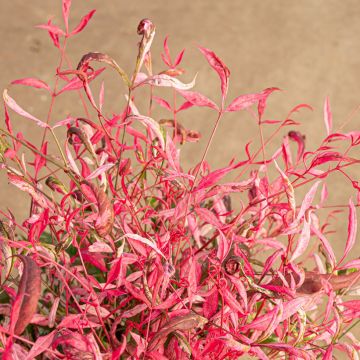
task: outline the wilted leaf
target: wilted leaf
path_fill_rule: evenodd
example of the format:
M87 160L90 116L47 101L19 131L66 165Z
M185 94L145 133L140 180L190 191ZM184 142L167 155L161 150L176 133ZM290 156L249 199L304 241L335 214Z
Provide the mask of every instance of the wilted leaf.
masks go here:
M19 257L23 264L23 272L20 281L17 294L12 307L10 325L10 329L12 329L16 335L21 335L31 320L36 311L41 289L41 285L40 270L34 260L27 256L19 255Z
M203 327L206 324L208 320L201 316L194 313L188 313L190 314L177 316L173 318L164 325L152 338L149 343L148 348L149 351L155 350L159 345L159 341L166 341L168 335L175 331L185 331Z

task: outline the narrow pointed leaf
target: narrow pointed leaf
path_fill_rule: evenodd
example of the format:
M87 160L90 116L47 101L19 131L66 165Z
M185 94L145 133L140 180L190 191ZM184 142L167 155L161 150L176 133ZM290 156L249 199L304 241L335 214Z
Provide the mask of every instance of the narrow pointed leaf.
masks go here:
M184 91L178 90L178 93L182 95L185 99L193 105L195 106L202 107L208 107L218 111L219 110L217 105L211 100L204 95L200 93L192 91Z
M87 14L83 17L82 18L79 23L72 31L70 35L72 36L82 31L86 26L96 11L97 10L93 9Z
M330 107L329 97L326 97L324 104L324 120L326 128L327 134L329 136L332 130L332 113Z
M43 122L27 112L23 109L16 103L14 99L11 98L8 94L7 89L5 89L3 93L3 97L6 104L9 107L18 114L29 119L33 121L39 126L44 128L48 128L50 126L49 125Z
M50 88L44 81L34 78L23 78L21 79L15 80L10 83L13 84L18 84L32 87L40 89L44 89L51 93L51 89Z

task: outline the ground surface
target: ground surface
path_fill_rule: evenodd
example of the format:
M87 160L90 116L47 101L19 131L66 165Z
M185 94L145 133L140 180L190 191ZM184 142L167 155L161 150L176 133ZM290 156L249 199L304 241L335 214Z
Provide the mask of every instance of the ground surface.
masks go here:
M283 119L290 108L299 103L310 103L314 108L313 112L304 111L296 117L305 124L299 129L306 134L309 150L319 145L319 140L325 133L322 112L324 98L329 94L332 106L335 129L345 120L350 112L360 104L360 23L358 17L360 6L357 0L306 0L300 1L226 0L218 1L200 0L182 1L138 0L133 2L116 0L77 1L73 0L71 27L75 25L80 17L91 9L96 8L97 13L87 30L75 38L68 49L72 63L76 64L83 54L93 50L109 54L125 69L130 72L133 67L138 39L136 28L140 19L148 17L157 25L157 37L153 46L155 71L163 69L158 57L165 35L169 35L169 43L174 52L187 47L183 66L189 70L183 79L190 80L199 71L197 89L218 101L218 80L196 49L197 44L213 49L231 69L230 99L244 93L260 91L264 88L275 86L285 91L275 94L268 103L269 109L267 116L272 119ZM32 28L37 24L44 23L49 17L54 17L54 22L62 25L60 1L50 0L0 0L1 75L0 88L6 87L12 79L35 76L53 85L54 71L58 60L57 55L45 31ZM209 155L209 162L215 166L225 165L234 155L240 160L244 155L244 140L253 137L255 144L258 137L253 119L245 113L226 117L219 128ZM30 112L41 118L45 117L50 98L30 89L10 87L11 94ZM193 112L186 112L180 119L185 125L199 131L207 139L215 116L203 109ZM9 187L1 174L1 209L12 208L22 217L27 211L20 192ZM109 113L119 110L119 105L123 100L124 88L110 76L105 77L106 94L112 93L107 103ZM330 182L335 188L330 201L348 203L349 185L337 177ZM205 145L204 141L200 146L189 145L184 148L183 155L188 166L199 160ZM53 121L64 119L74 108L74 99L70 96L55 108ZM38 135L38 129L25 119L16 118L16 126L35 140ZM344 247L344 237L332 239L339 253ZM360 115L356 115L346 130L359 128ZM344 233L346 229L347 213L338 217Z

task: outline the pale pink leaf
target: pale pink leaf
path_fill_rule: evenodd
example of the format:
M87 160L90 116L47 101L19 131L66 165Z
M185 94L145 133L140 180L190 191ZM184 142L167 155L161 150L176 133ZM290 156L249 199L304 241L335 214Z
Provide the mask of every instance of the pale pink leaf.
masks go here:
M141 115L132 115L128 118L136 119L138 120L155 133L160 143L162 149L165 150L165 141L159 123L157 122L153 119L149 117Z
M74 122L74 118L71 117L67 117L67 118L56 123L56 124L51 128L54 129L61 126L65 126L69 124L72 124Z
M153 96L153 100L159 104L161 106L166 109L170 111L172 111L170 104L165 100L159 97L155 96Z
M81 176L81 174L78 167L77 166L75 161L69 148L68 141L66 141L65 144L65 150L67 158L69 162L70 167L74 172L76 175Z
M3 97L6 104L9 107L15 112L20 115L29 119L33 121L39 126L43 128L49 128L49 125L43 122L32 115L28 113L24 110L16 103L14 99L11 98L8 94L7 89L5 89L3 93Z
M88 249L89 252L98 253L98 252L107 253L113 253L113 249L107 244L103 242L99 241L97 241L89 246Z
M97 10L93 9L87 14L83 17L82 18L79 23L73 30L70 35L72 36L82 31L85 27L96 11Z
M257 93L253 94L248 94L242 95L234 99L226 109L225 112L233 112L242 110L247 108L256 103L264 97L264 93Z
M329 101L329 97L326 97L324 104L324 120L327 132L328 137L329 136L332 130L332 114Z
M218 106L211 100L202 94L197 92L189 91L184 91L178 90L179 93L189 102L193 105L195 106L202 107L208 107L214 109L218 111Z
M32 87L40 89L44 89L50 92L51 94L51 90L50 88L44 81L34 78L24 78L16 80L15 80L10 83L13 84L18 84Z
M324 248L327 257L332 269L334 269L336 262L336 258L333 250L329 242L326 238L321 232L321 231L314 226L311 226L311 229L320 240Z
M307 217L305 215L304 221L303 228L301 233L298 239L297 244L293 253L291 257L290 262L294 261L297 258L303 254L308 246L310 238L310 230L311 220L310 211Z
M101 112L103 107L104 101L104 94L105 92L104 81L102 81L100 90L99 95L99 108Z
M46 30L55 35L65 35L64 31L58 27L54 25L48 24L40 24L42 25L38 25L35 27Z
M68 34L68 23L70 11L71 3L73 1L69 0L63 0L62 3L62 12L65 25L66 31Z
M356 210L354 205L352 199L350 199L349 203L349 207L348 228L348 234L344 252L343 257L344 258L346 257L349 252L353 247L355 243L357 231L357 221Z
M166 259L165 255L164 255L154 242L148 239L136 234L126 233L124 236L134 240L136 240L150 247L157 253L163 257L165 259Z
M94 171L86 177L86 180L90 180L97 177L106 172L110 169L116 164L114 163L108 163L99 167Z
M312 204L313 201L318 187L321 181L318 181L314 184L313 185L305 196L300 209L297 216L297 220L299 220L304 216L306 211L309 209Z
M184 83L177 79L177 78L170 76L166 74L161 74L157 75L154 75L146 78L146 79L135 84L133 88L134 88L147 84L154 86L163 87L172 87L178 90L186 90L190 89L194 87L197 75L195 75L194 79L189 83Z
M50 348L55 337L57 333L57 330L55 330L44 336L38 337L35 342L25 359L26 360L31 360L36 358L36 357L44 352Z

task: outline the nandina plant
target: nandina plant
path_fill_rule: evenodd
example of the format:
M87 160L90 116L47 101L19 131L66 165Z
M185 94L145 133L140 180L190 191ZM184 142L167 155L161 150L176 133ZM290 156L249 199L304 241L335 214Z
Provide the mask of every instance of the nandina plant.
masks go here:
M296 130L298 123L291 119L294 112L311 107L303 104L294 107L284 120L269 120L266 115L266 100L278 88L269 88L257 93L242 95L230 101L227 97L230 71L212 50L199 46L204 59L219 77L221 101L217 104L194 89L195 80L187 84L181 80L183 51L172 57L165 37L162 69L153 68L151 46L156 28L150 20L141 20L137 30L140 37L134 72L128 75L108 54L88 52L74 68L65 53L66 44L85 27L96 11L90 11L73 30L68 27L71 0L62 0L64 27L59 27L50 22L38 27L46 30L60 55L53 87L37 78L22 78L11 83L39 89L49 93L52 99L47 119L43 120L28 112L4 90L4 125L1 129L1 168L8 181L32 200L28 218L20 224L10 211L1 211L1 303L0 350L4 359L237 359L243 356L264 359L331 359L334 353L356 359L360 344L352 332L360 316L360 300L348 297L358 294L360 259L350 260L348 256L355 243L357 226L356 211L358 197L345 205L327 206L329 178L337 172L358 192L358 183L350 177L349 170L359 162L352 151L360 142L360 132L333 131L329 99L324 104L325 137L318 148L305 148L305 135ZM241 157L212 171L206 160L214 133L228 112L249 111L258 125L262 145L257 149L248 142ZM190 113L192 107L206 107L214 120L213 130L200 163L185 173L180 162L181 144L200 140L200 135L180 124L178 113ZM104 69L117 73L124 88L124 106L111 116L107 115L104 86L95 94L94 86ZM334 215L345 207L348 230L342 255L336 256L328 239ZM54 103L66 92L82 97L84 109L56 122L51 121ZM33 122L42 135L33 144L20 132L15 132L15 113ZM148 100L149 108L144 116L138 109L138 88L149 87ZM169 101L158 94L158 87L170 88ZM156 120L151 115L156 106L167 115ZM277 139L278 149L271 153L267 145ZM299 200L299 188L308 184L306 195ZM55 153L47 153L52 141L58 149ZM263 127L273 128L269 137L263 135ZM65 140L58 134L65 128ZM287 135L279 138L284 129ZM231 205L236 195L236 206Z

